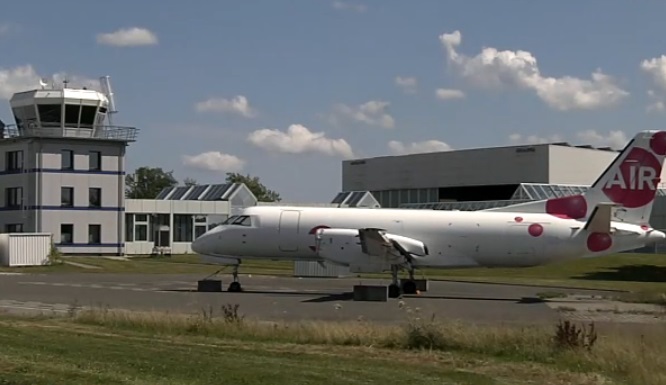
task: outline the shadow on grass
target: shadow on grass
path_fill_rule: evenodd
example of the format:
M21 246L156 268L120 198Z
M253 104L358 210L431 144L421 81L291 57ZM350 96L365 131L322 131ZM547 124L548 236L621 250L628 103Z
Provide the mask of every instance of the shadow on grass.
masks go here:
M644 265L627 265L610 268L607 270L602 271L590 272L580 276L574 276L573 279L584 280L622 281L641 282L649 282L653 283L662 282L666 282L666 266Z

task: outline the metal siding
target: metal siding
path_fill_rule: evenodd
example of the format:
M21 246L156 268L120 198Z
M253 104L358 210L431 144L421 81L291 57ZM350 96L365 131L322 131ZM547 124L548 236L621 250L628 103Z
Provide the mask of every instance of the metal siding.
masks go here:
M457 186L465 186L503 184L526 182L546 183L548 178L548 145L536 145L535 146L490 148L419 154L389 157L382 157L350 161L343 161L343 191L362 191L366 190L377 191ZM489 171L492 164L493 173ZM519 150L527 148L532 150Z
M551 146L549 150L549 175L547 183L554 184L570 184L591 185L606 169L613 161L618 156L617 152L604 151L572 147L558 146ZM666 168L662 174L662 181L666 173Z
M336 278L350 275L349 268L347 267L333 264L325 263L325 268L321 266L318 262L304 261L295 261L293 267L293 275L297 277L327 277Z
M16 233L6 234L0 234L1 241L2 259L3 266L36 266L48 264L51 245L51 234L45 233Z

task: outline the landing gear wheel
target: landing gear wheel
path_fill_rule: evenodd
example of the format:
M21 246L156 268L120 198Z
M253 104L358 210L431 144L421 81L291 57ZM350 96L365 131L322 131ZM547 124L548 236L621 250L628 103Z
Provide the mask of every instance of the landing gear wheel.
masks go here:
M412 280L407 280L402 283L402 290L404 294L416 294L416 283Z
M392 284L388 286L388 297L391 298L398 298L401 294L401 289L399 285L395 284Z
M242 288L240 282L236 281L232 282L231 282L228 288L228 291L231 292L241 292L242 290Z

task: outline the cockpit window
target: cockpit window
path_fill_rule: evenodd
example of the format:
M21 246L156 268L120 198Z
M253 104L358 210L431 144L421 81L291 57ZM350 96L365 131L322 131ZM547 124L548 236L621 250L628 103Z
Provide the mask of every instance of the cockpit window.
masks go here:
M222 224L222 225L226 225L231 224L240 216L235 215L227 218Z
M233 225L247 226L251 226L251 218L248 216L240 216L234 220Z

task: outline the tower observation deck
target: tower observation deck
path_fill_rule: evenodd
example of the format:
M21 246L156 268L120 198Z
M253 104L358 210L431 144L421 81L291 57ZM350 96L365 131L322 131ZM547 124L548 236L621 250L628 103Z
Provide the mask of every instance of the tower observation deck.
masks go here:
M56 138L60 137L72 140L78 138L90 140L96 139L106 141L135 142L138 129L131 127L115 126L112 122L112 115L116 112L113 94L108 76L100 77L100 91L85 88L69 88L67 80L61 84L40 82L41 88L17 93L9 100L15 123L8 126L0 123L3 139L18 138Z

